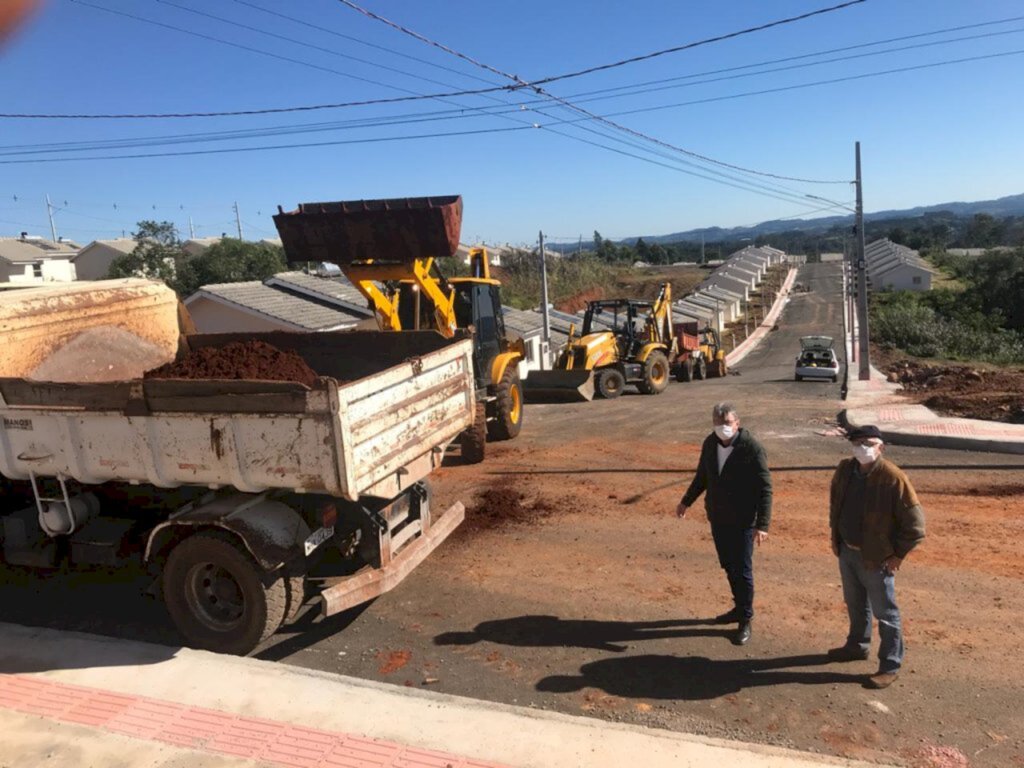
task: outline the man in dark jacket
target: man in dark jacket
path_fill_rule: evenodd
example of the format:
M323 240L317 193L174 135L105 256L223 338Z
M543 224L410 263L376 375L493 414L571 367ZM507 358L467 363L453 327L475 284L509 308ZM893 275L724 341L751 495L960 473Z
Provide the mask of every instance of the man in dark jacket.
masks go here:
M868 688L886 688L896 680L903 660L904 648L900 614L895 599L895 574L910 551L925 538L924 515L915 491L905 474L894 464L881 457L884 447L880 429L867 424L848 433L854 456L840 462L831 481L830 500L831 551L838 557L845 601L848 609L850 627L845 645L828 651L830 657L840 662L868 659L873 616L878 620L880 640L878 672L868 679Z
M764 450L760 444L749 432L741 427L735 408L730 403L719 403L713 407L712 417L714 432L704 440L696 472L690 485L676 509L678 517L683 518L692 504L704 492L706 510L721 567L726 571L734 602L734 608L716 618L717 623L739 623L733 642L738 645L745 645L751 637L754 592L752 564L754 541L759 545L767 540L771 513L772 493L771 479Z

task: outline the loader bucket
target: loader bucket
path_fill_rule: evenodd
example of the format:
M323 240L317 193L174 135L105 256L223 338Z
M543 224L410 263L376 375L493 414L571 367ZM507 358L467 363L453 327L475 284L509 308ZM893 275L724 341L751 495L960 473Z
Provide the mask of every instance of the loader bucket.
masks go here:
M398 262L405 263L424 258L454 256L458 248L462 214L462 196L449 196L310 203L301 203L296 211L285 212L279 207L279 213L273 217L289 263L326 262L343 266L354 261Z
M594 372L586 370L554 370L552 371L531 371L523 382L525 398L530 402L546 402L589 401L593 399L595 393Z

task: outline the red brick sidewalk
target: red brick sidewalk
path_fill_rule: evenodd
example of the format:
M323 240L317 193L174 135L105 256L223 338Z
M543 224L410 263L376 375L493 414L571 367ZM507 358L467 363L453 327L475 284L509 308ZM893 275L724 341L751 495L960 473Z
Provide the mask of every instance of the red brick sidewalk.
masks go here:
M49 681L32 676L0 675L0 708L95 728L144 740L160 742L198 751L244 758L289 768L502 768L498 764L473 760L455 755L408 747L400 744L341 733L302 727L282 722L238 716L228 712Z

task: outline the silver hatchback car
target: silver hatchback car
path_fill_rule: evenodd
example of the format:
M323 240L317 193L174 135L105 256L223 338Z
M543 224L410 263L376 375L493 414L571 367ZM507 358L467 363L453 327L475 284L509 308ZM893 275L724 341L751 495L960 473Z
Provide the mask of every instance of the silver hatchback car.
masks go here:
M801 353L797 356L795 366L795 381L814 378L822 378L837 382L839 373L839 364L833 346L833 338L825 336L807 336L800 339Z

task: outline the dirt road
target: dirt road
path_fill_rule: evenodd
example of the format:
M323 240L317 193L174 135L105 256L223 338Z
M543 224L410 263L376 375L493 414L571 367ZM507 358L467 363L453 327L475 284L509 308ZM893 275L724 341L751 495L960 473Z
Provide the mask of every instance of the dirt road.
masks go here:
M919 766L1024 766L1024 717L1019 699L1024 683L1024 630L1016 623L1024 611L1019 545L1024 529L1024 458L892 446L888 455L908 471L926 508L929 537L897 577L908 645L905 672L890 690L869 692L861 685L876 663L829 664L822 654L845 638L846 621L835 560L828 546L826 493L832 470L849 448L834 430L840 389L829 382L793 382L793 361L801 334L841 335L838 273L832 265L810 265L798 277L812 292L795 294L774 333L727 379L675 384L657 398L634 395L586 404L529 406L520 438L494 447L484 465L445 467L433 479L439 509L460 498L471 508L464 528L397 589L367 608L278 636L259 656L291 664L486 699L667 728ZM714 401L734 401L744 423L766 444L775 481L775 509L770 541L756 553L756 615L753 641L742 649L729 643L728 630L705 621L731 606L726 581L716 562L707 524L699 514L680 522L671 513L691 475ZM158 605L141 601L127 582L121 591L80 582L73 602L57 577L16 604L5 603L5 618L172 643L174 636Z

